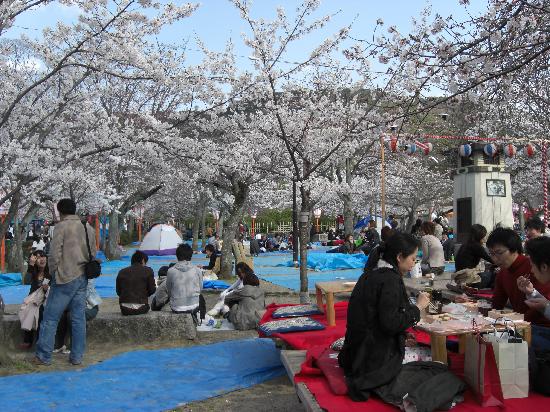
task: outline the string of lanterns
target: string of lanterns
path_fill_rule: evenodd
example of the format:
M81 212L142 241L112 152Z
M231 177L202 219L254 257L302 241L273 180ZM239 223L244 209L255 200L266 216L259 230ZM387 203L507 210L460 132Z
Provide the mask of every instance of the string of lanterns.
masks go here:
M483 150L486 156L490 157L494 157L500 152L504 153L508 157L512 158L518 154L518 150L516 146L512 144L505 144L500 147L493 143L489 143L484 146ZM532 143L528 143L520 149L519 153L527 158L531 158L535 155L536 151L535 147ZM469 157L472 152L472 148L470 144L464 144L459 146L459 155L462 157Z
M484 146L483 150L486 156L493 157L502 152L506 156L512 158L519 154L528 158L532 158L536 153L536 146L532 143L529 142L519 149L513 144L508 143L500 145L493 143L488 143ZM414 155L417 151L422 153L427 156L433 151L433 144L429 142L424 142L417 140L411 140L404 144L401 150L410 155ZM472 153L472 149L471 144L467 143L459 146L459 155L462 157L470 157ZM395 153L399 152L400 148L399 139L395 136L391 136L389 142L389 148L391 152ZM459 137L455 137L456 141L460 139ZM446 136L437 137L440 138L446 138Z

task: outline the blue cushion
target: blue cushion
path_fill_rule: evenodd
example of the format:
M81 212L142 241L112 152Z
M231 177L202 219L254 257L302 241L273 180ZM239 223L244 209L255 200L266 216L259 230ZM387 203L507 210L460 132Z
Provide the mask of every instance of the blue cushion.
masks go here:
M323 312L319 310L318 305L295 305L289 306L279 308L275 310L272 314L272 318L278 318L295 317L322 314Z
M271 321L260 325L259 330L267 336L270 336L275 333L284 333L301 331L320 330L325 329L325 326L315 320L308 317L297 317L295 318L286 319Z

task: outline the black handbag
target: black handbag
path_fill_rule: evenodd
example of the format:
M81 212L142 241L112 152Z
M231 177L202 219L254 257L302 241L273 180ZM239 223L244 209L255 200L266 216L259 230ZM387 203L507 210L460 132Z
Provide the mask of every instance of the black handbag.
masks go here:
M534 356L535 365L531 364L532 368L532 389L537 392L546 396L550 396L550 351L545 350L543 351L534 351Z
M94 279L101 275L101 265L100 261L92 257L88 234L87 231L87 226L85 220L83 223L85 231L86 242L89 258L88 263L87 261L84 268L84 272L88 280L89 279Z

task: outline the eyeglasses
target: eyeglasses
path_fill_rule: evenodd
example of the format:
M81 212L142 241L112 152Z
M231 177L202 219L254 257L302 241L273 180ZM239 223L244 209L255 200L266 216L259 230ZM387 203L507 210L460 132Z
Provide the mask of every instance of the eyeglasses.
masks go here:
M509 249L505 249L501 250L489 250L489 255L492 256L501 256L507 252L508 250Z

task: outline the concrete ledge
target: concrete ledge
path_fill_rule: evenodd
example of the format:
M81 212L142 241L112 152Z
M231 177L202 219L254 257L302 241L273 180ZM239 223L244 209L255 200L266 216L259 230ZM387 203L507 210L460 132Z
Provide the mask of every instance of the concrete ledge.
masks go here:
M119 313L100 311L94 320L87 322L87 346L93 348L120 343L133 343L140 344L149 342L168 341L172 342L185 339L192 340L196 338L197 334L196 328L189 314L174 314L170 312L150 312L143 315L123 316ZM0 339L0 345L5 345L9 348L14 349L22 342L22 333L18 316L5 314L3 318Z

